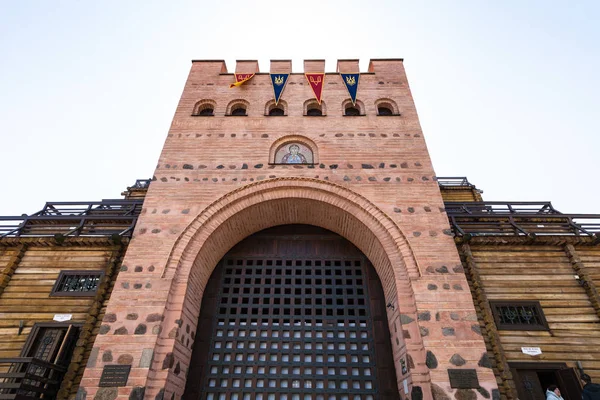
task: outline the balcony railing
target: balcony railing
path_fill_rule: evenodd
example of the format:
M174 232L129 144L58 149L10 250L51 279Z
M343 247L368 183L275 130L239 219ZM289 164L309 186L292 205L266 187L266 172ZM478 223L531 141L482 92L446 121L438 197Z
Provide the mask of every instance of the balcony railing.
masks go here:
M446 202L445 207L454 234L458 236L522 236L551 235L584 236L596 237L600 236L600 215L576 214L563 214L556 210L550 202L468 202L464 203Z
M28 357L26 358L0 358L0 399L4 399L9 400L13 399L17 400L38 399L42 398L51 400L55 398L61 383L66 368L34 358Z
M437 181L440 187L458 187L471 188L475 188L475 185L471 184L466 177L437 177Z
M127 188L130 190L133 189L148 189L150 185L151 181L151 179L138 179L133 186Z
M109 237L115 235L122 237L130 237L142 207L142 200L103 200L99 202L53 202L47 203L42 210L31 215L15 216L0 216L0 237L35 237L64 236Z

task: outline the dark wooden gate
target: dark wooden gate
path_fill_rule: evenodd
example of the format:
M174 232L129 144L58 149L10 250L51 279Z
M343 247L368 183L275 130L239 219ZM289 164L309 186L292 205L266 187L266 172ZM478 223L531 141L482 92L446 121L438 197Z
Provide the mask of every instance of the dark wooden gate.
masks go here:
M221 261L211 276L204 294L192 359L184 399L221 400L352 400L399 399L382 288L376 272L362 253L342 237L318 228L300 225L273 228L251 236L232 249Z

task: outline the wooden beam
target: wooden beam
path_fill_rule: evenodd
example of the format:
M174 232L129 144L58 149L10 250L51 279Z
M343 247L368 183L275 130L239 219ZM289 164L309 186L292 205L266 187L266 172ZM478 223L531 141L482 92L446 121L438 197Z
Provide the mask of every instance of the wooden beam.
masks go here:
M471 289L475 304L478 308L478 320L483 321L485 326L485 335L484 337L487 347L492 349L495 362L495 367L501 379L501 384L499 388L506 397L507 400L517 400L518 397L508 362L501 343L500 337L497 330L491 308L485 292L477 264L468 243L464 243L459 247L459 251Z
M578 280L584 288L597 315L600 317L600 297L597 289L593 281L587 273L585 267L578 254L575 248L572 244L567 244L564 246L564 250L568 257L575 273L579 278Z
M29 245L22 243L16 247L16 251L10 259L5 267L0 274L0 297L8 285L14 273L26 251Z

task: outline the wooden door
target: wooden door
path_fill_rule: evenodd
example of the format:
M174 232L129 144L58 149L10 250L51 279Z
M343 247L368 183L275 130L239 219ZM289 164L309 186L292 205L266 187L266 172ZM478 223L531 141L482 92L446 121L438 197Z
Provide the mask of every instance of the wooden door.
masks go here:
M512 371L518 394L520 400L546 400L545 390L541 385L536 370L531 370L513 369Z
M566 400L578 400L582 398L582 390L579 378L577 376L573 368L564 368L556 371L558 385L561 389L562 397Z
M200 318L187 381L184 399L221 400L398 400L398 395L383 293L377 274L362 253L346 240L328 231L308 226L284 226L263 231L248 238L234 247L221 261L211 276L202 301Z

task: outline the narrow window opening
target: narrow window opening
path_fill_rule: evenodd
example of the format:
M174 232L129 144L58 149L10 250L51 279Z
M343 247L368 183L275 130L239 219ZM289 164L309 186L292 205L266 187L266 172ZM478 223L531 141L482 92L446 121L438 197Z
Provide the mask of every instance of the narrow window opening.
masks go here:
M387 107L378 107L378 115L383 116L389 116L393 115L393 113L391 109Z
M198 115L201 116L212 116L214 115L214 111L213 108L205 108L201 110Z
M274 108L269 111L269 116L284 116L284 110L280 108Z
M360 111L358 108L354 107L349 107L345 109L345 115L348 116L358 116L360 115Z
M244 108L240 107L233 109L231 113L232 116L246 116L246 111Z

